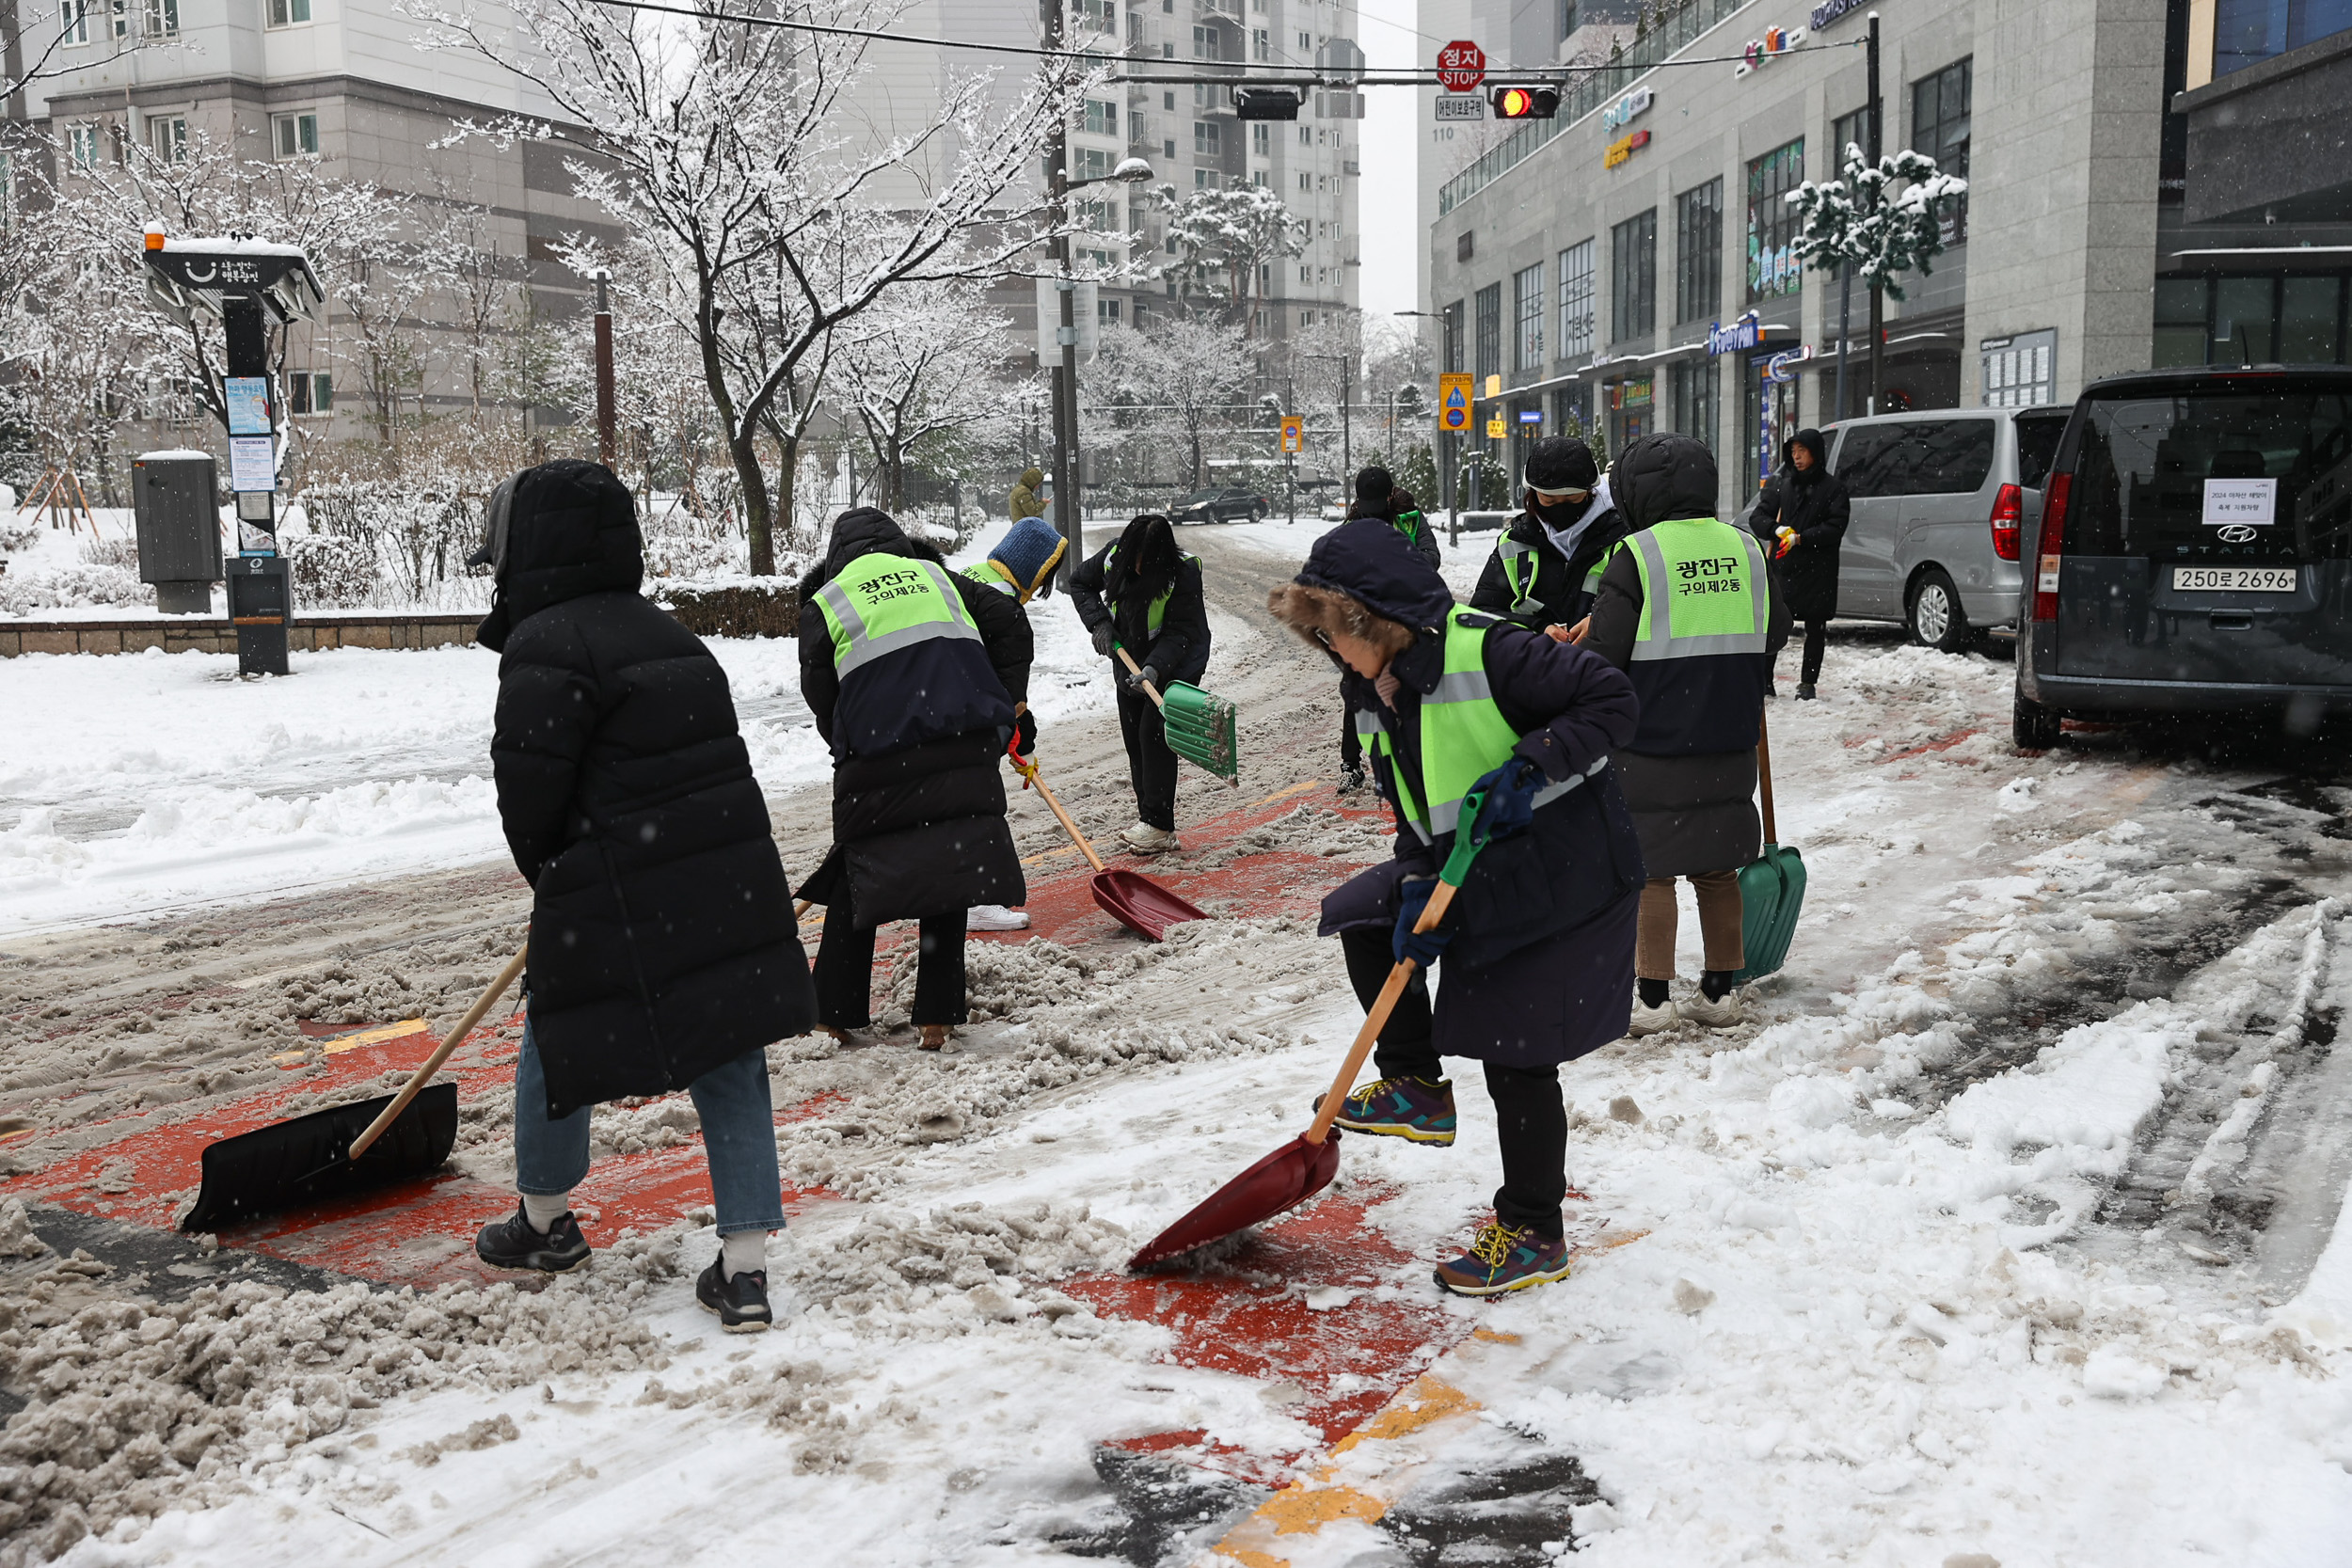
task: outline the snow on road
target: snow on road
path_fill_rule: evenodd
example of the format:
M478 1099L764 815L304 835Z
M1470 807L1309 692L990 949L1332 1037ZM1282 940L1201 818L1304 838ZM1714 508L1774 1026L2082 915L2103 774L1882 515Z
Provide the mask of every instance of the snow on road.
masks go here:
M340 649L291 655L288 679L239 680L233 655L28 656L0 663L0 934L497 859L504 853L487 765L499 660L488 649L447 647L410 651ZM831 761L800 698L796 642L756 640L711 640L729 679L755 773L769 793L827 776ZM1089 645L1064 600L1053 598L1033 616L1040 656L1032 679L1041 724L1067 720L1106 701ZM993 534L955 562L983 555Z
M1565 1283L1480 1306L1439 1298L1427 1265L1465 1238L1500 1178L1487 1101L1465 1073L1460 1142L1444 1150L1351 1137L1339 1194L1359 1196L1407 1261L1311 1305L1363 1291L1502 1336L1423 1362L1484 1407L1453 1450L1460 1469L1572 1460L1585 1492L1541 1496L1524 1550L1459 1560L1601 1564L2340 1564L2352 1528L2352 1223L2341 1219L2347 1064L2329 1050L2352 992L2352 826L2343 792L2094 740L2038 758L2009 749L2005 660L1933 654L1851 627L1832 646L1820 702L1771 708L1782 839L1804 847L1813 882L1788 970L1754 989L1749 1023L1619 1042L1565 1069L1579 1214L1640 1239L1596 1256ZM1097 1315L1072 1276L1100 1271L1295 1129L1359 1018L1328 944L1294 921L1191 927L1166 946L1075 956L1046 942L976 949L975 977L999 1014L959 1055L911 1064L802 1041L773 1053L779 1098L838 1094L835 1113L780 1131L787 1180L836 1191L773 1248L778 1330L740 1342L715 1334L685 1291L711 1243L689 1226L625 1244L544 1292L286 1298L230 1314L190 1307L160 1337L102 1314L0 1341L50 1368L51 1396L85 1427L167 1397L179 1341L242 1371L220 1402L213 1471L170 1482L128 1470L142 1504L68 1563L688 1563L787 1550L825 1564L1179 1561L1210 1546L1255 1496L1195 1478L1201 1525L1152 1533L1101 1468L1098 1444L1178 1429L1259 1453L1311 1446L1282 1386L1169 1361L1176 1325ZM23 815L232 784L186 764L137 762L142 724L161 758L218 745L185 709L267 688L67 689L103 739L55 741L109 760L82 792L12 750L0 790ZM416 728L433 757L479 756L482 730L430 719L469 656L380 655L351 669L404 673L385 722L352 719L362 674L286 731L323 770L311 799L431 768L325 760ZM1280 1542L1295 1565L1426 1560L1392 1527L1347 1512ZM1185 530L1188 546L1295 561L1318 528ZM97 911L113 884L92 872L8 895L8 907ZM1039 620L1049 665L1084 684L1094 668L1061 601ZM787 663L729 665L744 705L788 689ZM118 886L143 897L166 878L133 847ZM771 789L794 764L783 718L759 764ZM1089 699L1060 681L1040 683L1048 723ZM1466 590L1487 541L1466 539L1447 575ZM468 1148L489 1175L503 1135L492 1118ZM322 858L362 852L322 830Z

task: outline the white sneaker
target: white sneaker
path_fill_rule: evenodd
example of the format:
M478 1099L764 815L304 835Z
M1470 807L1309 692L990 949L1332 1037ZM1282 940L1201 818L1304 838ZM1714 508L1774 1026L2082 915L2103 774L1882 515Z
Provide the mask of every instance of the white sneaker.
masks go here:
M1672 1027L1678 1020L1677 1005L1672 999L1656 1007L1647 1006L1637 996L1633 1003L1628 1035L1633 1037L1639 1037Z
M1139 854L1159 854L1180 849L1181 845L1175 832L1138 821L1121 832L1120 836L1130 848Z
M1720 1029L1734 1026L1743 1020L1743 1008L1736 988L1719 999L1709 1000L1701 992L1679 1003L1680 1015L1708 1028Z
M1027 928L1030 923L1025 911L1012 910L1001 905L980 905L967 909L966 931L1009 931Z

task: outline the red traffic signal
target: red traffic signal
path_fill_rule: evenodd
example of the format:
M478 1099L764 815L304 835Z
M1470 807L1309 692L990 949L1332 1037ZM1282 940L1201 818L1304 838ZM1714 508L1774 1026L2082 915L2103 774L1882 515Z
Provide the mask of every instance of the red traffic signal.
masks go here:
M1489 98L1497 119L1549 119L1555 117L1559 106L1560 95L1556 89L1544 87L1507 87L1494 88Z

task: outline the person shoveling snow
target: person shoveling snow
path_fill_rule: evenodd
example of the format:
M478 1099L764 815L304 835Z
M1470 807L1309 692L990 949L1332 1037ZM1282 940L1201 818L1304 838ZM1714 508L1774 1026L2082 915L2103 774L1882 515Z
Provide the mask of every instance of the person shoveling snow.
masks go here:
M935 548L910 538L890 515L860 507L837 517L825 558L801 585L800 659L803 695L834 755L834 847L799 891L828 908L815 972L820 1028L836 1039L871 1024L871 974L877 927L887 921L919 921L918 966L912 1015L923 1050L940 1050L968 1013L964 949L969 909L1025 903L1025 881L1006 817L1007 799L998 765L1009 740L1016 758L1035 749L1036 724L1025 705L1034 637L1019 600L946 569Z
M1593 654L1455 604L1436 571L1388 524L1358 520L1324 536L1295 580L1269 595L1271 612L1340 663L1348 705L1360 717L1378 785L1402 825L1393 860L1354 878L1324 900L1323 934L1339 934L1350 979L1368 1008L1396 962L1446 963L1435 1004L1418 974L1378 1035L1377 1080L1346 1096L1338 1127L1442 1147L1454 1141L1455 1106L1441 1055L1481 1059L1497 1110L1505 1180L1470 1252L1437 1268L1437 1282L1457 1294L1488 1295L1565 1278L1565 1114L1557 1068L1623 1036L1629 1020L1642 861L1630 820L1607 761L1631 735L1638 716L1629 682ZM1448 917L1434 931L1415 932L1470 794L1483 791L1493 840L1469 870Z
M516 1073L515 1136L518 1210L478 1235L477 1255L498 1268L562 1272L586 1261L591 1250L567 1196L589 1171L591 1104L688 1089L701 1121L722 1250L695 1282L696 1299L730 1331L758 1331L771 1323L763 1256L767 1234L785 1227L764 1047L809 1030L815 1000L763 795L752 769L723 672L699 639L641 595L643 546L630 492L604 467L563 459L523 471L493 495L483 555L493 569L498 594L478 640L501 657L492 757L501 824L518 869L533 890L525 1024Z
M1066 554L1067 541L1041 516L1019 516L983 561L962 569L961 575L1011 600L1022 609L1023 629L1028 631L1025 607L1033 597L1051 595L1054 571ZM1027 928L1030 920L1025 911L998 904L978 904L966 911L966 930L1001 931ZM1016 723L1026 718L1028 705L1024 700L1015 704ZM1023 751L1034 736L1034 720L1028 720Z

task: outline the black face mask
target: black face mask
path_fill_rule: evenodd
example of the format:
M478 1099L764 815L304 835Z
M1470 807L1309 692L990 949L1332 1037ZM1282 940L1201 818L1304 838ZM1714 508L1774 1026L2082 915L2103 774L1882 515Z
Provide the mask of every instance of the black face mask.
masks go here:
M1538 501L1533 507L1539 519L1556 528L1565 528L1580 519L1590 503L1589 493L1585 498L1549 504Z

